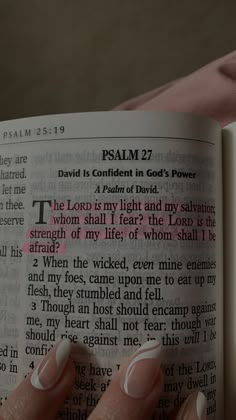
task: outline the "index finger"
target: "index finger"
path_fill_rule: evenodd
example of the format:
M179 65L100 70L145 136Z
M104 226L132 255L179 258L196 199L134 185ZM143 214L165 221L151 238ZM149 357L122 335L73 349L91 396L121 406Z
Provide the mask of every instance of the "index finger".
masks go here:
M116 375L107 390L90 416L88 420L121 420L146 420L150 419L160 396L162 385L162 377L160 367L161 344L156 340L152 340L147 342L137 350Z
M55 419L56 414L71 390L75 379L75 372L74 365L69 358L71 346L68 340L63 340L56 344L31 374L26 377L4 403L0 410L0 420L30 420Z

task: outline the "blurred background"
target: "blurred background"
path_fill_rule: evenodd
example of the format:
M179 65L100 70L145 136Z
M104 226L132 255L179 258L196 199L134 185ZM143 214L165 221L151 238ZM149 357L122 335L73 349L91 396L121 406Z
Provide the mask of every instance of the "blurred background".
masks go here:
M235 49L236 45L235 23L236 15L236 0L201 0L195 1L185 0L51 0L0 0L0 120L36 115L56 113L103 110L110 109L121 102L189 73L201 66Z

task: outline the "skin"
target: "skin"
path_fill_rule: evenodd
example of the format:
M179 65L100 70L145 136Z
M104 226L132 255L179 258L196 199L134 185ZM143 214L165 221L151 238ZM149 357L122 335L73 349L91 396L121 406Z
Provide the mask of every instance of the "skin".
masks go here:
M159 110L189 112L210 117L216 120L223 126L236 120L236 52L234 51L186 77L134 99L130 100L115 109L120 110L130 109L142 110ZM0 420L47 420L54 419L58 410L67 396L71 391L75 380L75 371L73 363L70 359L66 365L62 375L56 385L51 389L44 391L35 389L31 384L29 376L24 380L9 397L0 410ZM116 375L91 415L88 420L134 420L150 419L154 408L160 395L163 381L160 373L149 395L145 398L135 399L128 396L120 389L120 376L124 367ZM189 414L185 419L194 420L195 416L190 405L188 409Z
M167 111L188 112L209 117L214 119L220 123L222 127L236 120L236 51L231 53L212 62L189 75L183 78L170 83L160 88L128 101L115 108L117 110L156 110Z
M26 378L10 396L8 400L3 405L0 411L0 420L42 420L43 418L47 420L55 419L56 414L66 398L71 391L74 384L75 376L75 371L73 361L69 360L59 381L52 389L44 391L38 390L31 385L30 376ZM121 420L138 420L150 418L162 388L162 377L160 372L152 391L147 398L139 399L138 400L125 395L120 386L120 372L115 377L93 412L89 417L89 420Z

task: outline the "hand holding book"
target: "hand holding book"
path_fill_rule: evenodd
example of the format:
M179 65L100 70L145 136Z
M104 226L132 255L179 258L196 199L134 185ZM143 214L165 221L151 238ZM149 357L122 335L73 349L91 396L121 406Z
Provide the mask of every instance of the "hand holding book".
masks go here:
M153 110L166 111L189 112L198 115L207 116L219 122L222 127L232 122L236 121L236 50L212 62L187 76L172 82L138 97L130 100L116 107L117 110Z
M144 344L122 365L90 416L88 420L104 419L121 420L133 420L151 419L154 410L160 396L163 385L163 381L161 369L161 346L158 341L152 340ZM10 396L0 410L0 419L16 418L20 420L43 420L41 419L54 420L58 412L74 383L75 371L70 357L71 345L69 340L63 340L56 344L30 375L26 378ZM178 412L173 414L173 419L180 420L206 420L206 408L207 404L205 396L200 392L193 392L186 400Z

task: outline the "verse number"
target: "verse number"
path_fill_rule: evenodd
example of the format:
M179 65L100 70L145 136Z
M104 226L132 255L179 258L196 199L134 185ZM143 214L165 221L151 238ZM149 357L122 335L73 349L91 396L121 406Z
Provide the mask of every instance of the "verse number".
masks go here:
M37 303L33 302L31 304L31 309L32 311L36 310L36 304Z
M34 369L35 365L34 366L34 361L32 361L29 365L30 368L33 369Z
M149 160L151 159L152 151L150 148L149 150L143 149L141 152L141 160Z
M34 259L33 262L33 267L38 267L38 259Z

